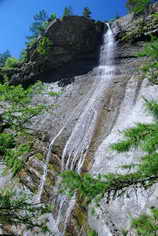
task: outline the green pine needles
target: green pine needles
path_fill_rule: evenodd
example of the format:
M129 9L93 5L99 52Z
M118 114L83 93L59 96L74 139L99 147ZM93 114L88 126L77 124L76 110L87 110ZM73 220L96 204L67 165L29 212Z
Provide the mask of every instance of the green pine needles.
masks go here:
M129 12L133 12L137 15L141 14L148 10L149 6L149 4L153 1L149 0L128 0L126 4L127 9L128 7Z
M28 137L30 136L30 131L28 127L32 122L32 118L36 117L42 113L47 112L53 108L53 105L33 104L32 101L34 95L42 93L43 87L41 81L30 87L25 89L20 85L16 86L12 86L7 83L0 84L0 103L1 113L0 117L1 121L0 128L0 153L2 156L7 168L11 169L13 176L17 175L20 170L25 167L24 163L23 156L25 156L31 152L31 147L29 143L21 144L19 141L23 136Z
M128 194L128 190L132 188L137 191L138 188L142 188L146 189L150 187L154 184L158 182L158 151L157 153L158 145L158 103L153 100L149 101L144 98L146 109L153 115L154 121L149 124L138 123L132 128L127 129L123 131L123 139L118 142L111 145L111 149L117 151L118 153L127 152L132 149L138 149L147 154L141 156L138 163L134 163L127 165L121 167L128 170L127 174L111 174L99 175L94 177L89 174L80 175L72 171L66 171L63 173L61 175L63 179L61 185L63 191L71 197L75 192L77 193L79 198L84 204L88 204L93 201L99 206L101 198L106 198L108 203L111 199L115 199L123 195ZM145 236L147 235L154 236L158 234L158 208L151 208L151 215L144 214L132 220L131 226L135 231L137 236ZM128 231L124 234L127 235Z
M143 214L136 218L132 220L132 226L136 231L138 236L157 236L158 234L158 209L156 208L151 208L151 215Z
M145 98L144 98L146 110L157 120L158 120L158 103L154 100L150 100L150 101Z
M49 37L44 36L39 40L38 44L37 49L36 49L39 54L45 56L47 56L49 51L52 47L53 45L52 41L47 38Z
M27 230L31 230L35 228L40 232L44 233L49 232L49 230L47 226L47 221L44 219L43 221L39 221L38 219L41 215L50 213L52 211L52 207L48 204L43 202L44 203L36 203L32 204L31 201L32 196L21 192L12 191L8 189L4 189L6 190L0 191L0 224L5 225L5 224L10 225L15 225L13 226L21 225L25 226ZM48 235L51 235L51 231L50 234Z
M157 51L158 47L158 39L156 37L152 37L150 42L146 43L144 48L143 51L142 51L136 55L141 56L145 56L152 57L154 59L158 59L158 49Z
M141 150L146 153L144 156L140 157L140 163L121 166L125 169L134 170L126 174L110 174L100 175L96 177L93 177L89 174L85 174L81 176L71 171L67 171L62 174L63 180L62 184L64 190L72 195L75 191L79 194L81 198L86 198L88 203L95 199L97 200L105 197L109 200L114 199L127 192L130 187L136 188L141 187L146 189L158 181L158 155L157 151L158 145L158 104L154 101L149 101L145 98L145 105L149 112L152 113L155 119L152 123L148 124L139 123L135 125L135 127L127 129L123 131L123 139L118 142L111 145L111 149L116 151L120 153L122 152L126 152L132 149L137 149Z
M39 82L34 85L26 89L25 89L20 85L16 86L12 86L7 83L1 84L0 85L0 108L1 108L3 112L2 111L1 117L6 126L8 125L9 127L13 129L17 132L25 129L25 124L32 121L30 119L40 114L45 111L47 111L51 107L46 105L41 104L35 105L31 104L32 99L34 95L41 93L43 89L43 86L41 82Z
M32 124L32 118L36 117L40 114L48 111L53 109L54 105L49 105L37 104L33 103L33 97L38 94L42 93L44 87L42 83L38 82L34 85L29 87L26 89L20 85L16 86L9 85L9 82L0 83L0 112L1 110L0 119L0 155L2 160L6 167L4 170L3 174L10 173L12 173L12 178L20 176L21 171L26 168L26 163L31 153L35 151L33 145L34 141L38 140L35 133L33 133L29 125ZM0 191L0 222L3 226L8 225L15 225L13 226L22 225L29 229L38 228L43 234L49 231L46 220L43 222L39 222L39 217L44 214L50 212L51 210L47 203L35 204L29 199L24 196L24 192L22 193L9 191L4 189L4 191ZM16 188L13 184L11 179L8 187L14 190ZM18 180L18 178L15 178L14 181Z
M21 171L22 167L23 169L25 165L24 166L25 161L23 160L23 156L31 151L29 145L25 144L20 144L19 146L12 149L7 149L5 154L4 156L4 160L7 167L9 169L12 171L13 177L17 175L19 171Z
M139 57L144 57L144 56L148 57L149 61L142 66L141 69L149 80L150 81L154 84L158 84L158 38L156 37L151 36L151 41L146 43L143 50L135 55Z
M125 130L123 133L125 140L124 140L112 145L112 149L117 151L120 152L124 152L128 151L132 148L137 148L139 147L142 151L146 152L151 153L155 152L158 146L158 141L157 143L158 137L158 124L156 123L150 124L146 124L138 123L136 126L136 127Z
M15 147L15 142L14 135L6 133L0 133L0 153L1 155L5 153L5 152L8 148L12 148Z
M76 192L79 198L86 204L88 204L93 201L99 206L100 201L102 198L106 198L107 202L117 198L124 194L128 196L128 190L133 188L136 192L138 188L142 188L146 189L158 182L158 108L158 103L153 100L148 100L144 98L145 105L147 112L153 116L153 121L147 124L141 123L137 123L134 127L127 129L122 132L123 136L123 139L111 145L111 149L116 151L119 153L127 152L131 150L138 149L145 155L140 156L137 163L132 163L121 167L126 171L126 174L116 174L112 173L108 174L100 175L94 177L89 174L80 175L71 171L66 171L61 174L62 178L61 189L67 194L71 196ZM145 56L149 58L149 62L144 65L142 69L149 80L154 84L158 84L158 39L152 37L150 42L146 43L143 51L136 56ZM158 209L155 208L152 212L152 215L142 215L132 221L132 227L135 229L136 235L141 236L149 235L151 236L158 235L157 215ZM146 1L142 1L143 4L148 2ZM136 0L134 4L138 4Z

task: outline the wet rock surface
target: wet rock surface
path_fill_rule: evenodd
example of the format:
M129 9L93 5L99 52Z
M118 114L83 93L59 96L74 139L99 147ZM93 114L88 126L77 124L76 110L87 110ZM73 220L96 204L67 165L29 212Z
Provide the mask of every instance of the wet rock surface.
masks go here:
M138 151L133 151L126 154L122 155L109 151L109 147L112 142L116 142L121 136L120 132L125 128L133 126L137 122L151 122L151 116L147 115L144 109L142 96L146 96L150 98L158 99L158 86L153 84L146 78L142 78L139 67L146 62L146 58L136 58L134 54L142 49L144 42L137 39L133 45L128 39L125 43L118 39L115 51L115 72L112 77L111 82L104 90L103 108L99 117L96 129L85 159L82 170L83 173L90 171L92 175L122 171L117 167L123 164L128 164L138 159L141 153ZM40 115L34 123L34 129L41 132L46 132L45 138L34 143L35 152L28 159L26 165L26 169L20 173L20 178L24 185L33 192L37 192L43 170L43 166L48 148L48 144L57 134L64 125L65 127L62 133L56 140L53 147L49 165L47 179L44 188L42 198L48 200L56 199L55 185L57 181L57 176L61 171L61 158L64 147L73 129L84 109L86 105L90 100L96 86L95 81L99 80L100 76L97 77L96 67L92 69L88 68L89 72L83 75L71 77L73 82L69 84L70 80L63 68L63 78L59 81L65 85L62 89L56 83L47 84L49 91L55 88L63 93L59 96L51 99L46 96L40 96L35 99L37 101L43 101L43 103L54 103L57 105L51 113ZM106 236L121 235L121 229L128 229L130 224L129 215L136 216L145 211L151 206L158 206L157 197L157 188L155 185L149 192L139 191L137 197L131 189L130 193L130 197L122 197L108 204L104 198L101 204L102 210L96 208L96 214L94 217L91 213L92 206L88 206L83 202L77 201L75 206L69 219L65 233L65 236L88 235L88 233L96 231L99 236ZM69 40L70 34L67 34L67 41L64 42L61 35L58 47L64 46L74 50L78 58L85 60L84 52L81 57L80 49L69 45ZM119 19L126 32L132 30L128 25L132 25L132 16ZM48 29L49 37L54 37L54 42L58 43L51 30L51 25ZM113 32L119 35L115 21L112 26ZM30 56L32 62L28 62L29 66L34 66L34 57L31 58L31 51ZM55 27L61 26L62 22L57 21ZM55 217L59 206L59 202L54 211ZM70 62L67 71L75 64ZM77 58L74 62L78 68L78 59ZM68 25L69 19L66 19L64 24ZM62 221L59 226L63 229ZM65 53L58 48L58 52ZM73 71L77 71L76 66ZM56 65L52 62L51 66ZM29 77L29 68L28 70L28 79ZM37 74L42 76L46 74ZM131 235L134 235L132 231Z
M105 137L106 137L110 134L118 119L120 111L120 107L125 96L128 82L132 77L135 82L132 86L130 92L135 95L132 104L136 102L142 82L140 78L138 69L141 64L144 63L145 58L138 59L127 55L131 55L142 48L142 45L136 45L130 46L127 44L122 47L118 44L119 50L127 57L118 58L116 62L116 72L113 77L111 85L106 88L105 93L104 107L101 114L100 119L90 147L87 156L83 169L83 172L88 172L91 168L95 168L95 153ZM62 91L62 95L57 98L55 102L58 106L54 109L53 113L42 116L42 119L38 121L38 129L47 130L50 138L55 136L64 125L67 124L65 129L55 142L52 152L52 156L50 163L56 166L58 172L62 171L61 170L60 162L63 149L70 135L72 130L84 108L84 106L91 97L95 85L96 73L96 67L92 71L85 75L76 77L75 78L73 83L64 87ZM109 236L114 234L109 233L121 230L112 225L118 225L110 211L107 212L110 216L110 223L106 226L105 222L108 222L108 219L98 220L90 218L87 218L88 207L81 204L75 208L71 215L67 229L67 235L87 235L88 229L90 232L91 227L101 235L105 236L105 232ZM103 167L106 174L106 164L98 159L99 164L98 165L97 174ZM53 192L51 187L50 190L52 199L53 197ZM60 229L64 227L61 222ZM47 102L46 98L40 98ZM96 228L101 224L100 229ZM104 161L108 163L108 158ZM110 229L108 229L108 225L110 225ZM128 95L130 100L131 95ZM52 180L52 187L54 183ZM135 93L133 89L136 89ZM48 189L46 183L46 189ZM84 223L80 223L84 221ZM53 91L53 84L52 89Z

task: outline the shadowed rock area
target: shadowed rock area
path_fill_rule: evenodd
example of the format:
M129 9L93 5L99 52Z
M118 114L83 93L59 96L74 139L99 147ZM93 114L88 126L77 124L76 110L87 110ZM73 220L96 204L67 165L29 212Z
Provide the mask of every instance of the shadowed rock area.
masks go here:
M40 37L37 41L32 47L28 49L28 61L19 68L14 71L11 77L11 84L15 84L22 83L23 85L27 85L39 80L50 82L61 81L61 85L63 85L73 81L73 77L76 75L81 75L86 73L92 69L97 64L98 58L98 47L101 43L102 39L102 34L106 26L101 22L96 22L81 16L68 16L61 19L57 19L50 23L44 35L50 40L51 46L47 54L48 55L40 55L37 50L38 44Z
M144 105L143 96L149 99L158 99L158 85L151 82L149 78L144 78L142 73L139 68L147 62L147 58L138 58L135 56L137 52L142 50L144 43L150 33L156 35L158 27L157 26L158 22L153 21L151 13L158 11L155 4L150 13L146 18L146 25L142 24L142 16L138 17L135 20L131 14L112 22L110 27L115 38L113 47L110 47L110 53L113 49L113 60L109 60L105 67L108 69L104 75L103 71L105 66L103 62L98 60L99 45L101 44L104 27L104 23L96 23L83 17L75 16L67 17L50 23L45 33L52 42L52 47L49 51L47 56L43 57L36 52L37 42L28 52L29 56L29 60L20 67L16 69L16 73L12 77L11 83L16 84L20 83L27 85L39 79L47 82L47 90L61 92L61 95L53 98L46 95L39 95L34 97L35 103L41 102L44 104L57 104L54 110L48 114L42 114L34 120L33 128L37 133L36 141L32 140L33 145L35 152L30 156L26 162L26 167L24 171L20 173L21 182L32 192L37 192L41 177L43 174L43 168L48 151L48 146L53 139L57 136L54 143L51 152L46 179L42 195L42 199L49 200L55 206L53 212L54 221L51 226L53 228L56 223L60 232L55 233L56 236L60 236L63 231L65 236L87 236L91 235L106 236L122 236L122 229L129 229L130 225L130 216L134 217L144 212L147 212L150 207L158 205L157 196L157 186L153 186L149 191L139 190L136 195L132 189L129 190L128 196L125 195L107 204L106 198L102 199L101 204L101 208L96 208L96 215L91 214L92 206L88 206L87 202L83 202L78 198L72 208L66 201L62 206L62 197L61 193L57 193L58 174L62 172L62 153L67 142L74 131L73 142L69 142L70 149L74 145L75 140L79 141L75 147L77 148L91 130L87 128L87 124L91 125L97 111L96 125L88 147L82 153L86 155L81 169L81 173L89 172L93 175L112 173L122 173L120 166L138 161L142 153L138 150L133 150L123 154L119 154L109 148L111 144L117 142L122 136L121 132L126 128L131 127L137 122L142 122L147 123L151 122L152 117L145 112ZM73 151L70 155L65 155L65 164L69 158L69 164L73 163ZM63 216L68 207L71 211L67 218L66 225ZM105 48L101 47L100 52L108 54L105 41ZM130 230L128 236L136 235ZM47 132L43 138L41 134ZM101 86L97 85L102 80ZM77 133L73 127L77 127ZM59 136L56 135L62 130ZM83 133L83 138L79 136ZM140 35L140 27L142 31Z

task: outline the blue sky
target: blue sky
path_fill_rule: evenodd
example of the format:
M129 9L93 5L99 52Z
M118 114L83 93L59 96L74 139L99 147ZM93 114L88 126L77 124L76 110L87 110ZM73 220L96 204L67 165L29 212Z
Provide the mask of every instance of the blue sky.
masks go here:
M73 10L74 14L81 15L84 7L89 7L92 12L92 18L99 20L107 20L111 18L116 16L117 14L121 16L126 14L125 4L127 0L0 0L0 30L1 34L0 39L0 53L4 52L5 50L9 49L12 55L18 57L20 52L25 46L25 38L29 33L29 27L33 21L33 16L40 10L44 9L50 14L54 11L57 15L57 17L61 17L65 6L71 5Z

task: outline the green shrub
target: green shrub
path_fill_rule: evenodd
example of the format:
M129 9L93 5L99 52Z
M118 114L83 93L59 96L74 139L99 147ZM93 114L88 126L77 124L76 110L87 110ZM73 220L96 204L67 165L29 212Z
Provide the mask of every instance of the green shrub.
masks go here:
M148 10L149 5L151 1L152 0L128 0L126 4L126 6L130 12L134 12L136 14L140 14L146 11L147 10Z
M41 55L45 55L46 56L47 55L49 50L52 46L52 42L45 36L46 37L42 37L39 41L37 49L36 49L39 54Z
M39 82L32 86L26 89L24 89L21 85L17 86L12 86L5 83L0 85L0 98L1 106L4 111L1 115L3 121L10 129L15 135L15 139L13 135L9 134L2 133L0 136L0 152L4 153L3 158L6 166L12 170L14 176L24 167L23 162L23 157L22 159L23 154L27 154L29 146L25 145L20 145L15 141L20 137L28 134L29 129L26 127L26 123L31 123L31 119L36 116L43 112L47 111L53 107L41 104L35 105L31 104L32 99L33 95L38 94L42 91L43 87L42 83Z
M92 230L87 233L88 235L86 236L98 236L98 234L93 230Z
M23 130L25 129L24 125L29 122L31 122L31 118L35 117L36 116L42 112L47 111L50 107L46 105L41 104L35 105L31 105L32 96L41 92L42 90L42 83L39 82L34 85L26 89L24 89L21 85L15 86L11 86L6 83L2 84L0 84L0 102L2 102L1 106L4 110L4 111L1 116L2 116L3 121L11 128L17 131L18 130ZM6 108L6 104L7 102L8 106Z
M0 67L3 67L7 59L7 58L11 57L11 55L9 51L9 50L4 51L6 52L0 53Z
M42 23L43 30L44 32L47 28L49 23L50 22L46 21Z
M13 148L15 145L15 139L13 135L11 134L5 133L1 133L0 136L0 153L2 153L7 152L5 151L9 148Z
M23 49L20 54L19 61L22 62L26 62L29 58L28 57L28 53L26 49Z
M18 225L25 225L26 229L31 230L34 228L44 234L44 233L49 232L50 234L50 232L47 226L47 220L41 221L39 223L38 219L41 215L49 213L52 211L52 207L47 203L31 203L32 198L33 196L32 195L24 194L23 192L15 191L9 189L5 189L2 191L1 189L0 194L0 224L5 225L17 226Z
M22 145L19 145L19 147L12 149L8 149L4 157L4 160L7 168L11 170L13 174L13 178L24 166L24 162L23 158L22 158L24 154L28 153L30 150L29 146L24 144L20 144Z
M84 17L89 18L91 17L91 12L89 8L87 7L86 6L83 10L83 13L82 13Z
M63 176L62 189L71 196L76 192L83 198L90 202L95 200L96 202L105 196L109 199L114 199L127 192L130 187L136 189L139 187L147 188L158 182L158 155L157 151L158 145L158 104L154 101L148 101L146 98L145 101L146 109L152 114L155 119L155 121L149 124L138 123L132 128L127 129L123 131L123 139L111 145L112 150L115 150L120 153L122 152L126 152L134 148L143 151L144 155L139 158L140 162L136 164L132 163L128 165L121 166L128 171L129 168L132 172L125 174L113 174L113 173L101 175L94 177L89 174L80 175L72 171L66 171L60 175Z
M53 97L54 96L58 96L62 95L62 92L56 92L52 91L48 93L49 95Z
M143 214L138 217L133 219L132 222L132 226L136 231L137 234L135 235L146 236L154 236L158 235L158 209L156 208L152 208L151 211L151 215Z
M68 16L72 16L73 15L73 11L71 6L67 6L69 7L65 7L64 10L63 17Z
M13 57L8 57L6 61L5 62L4 67L7 68L12 68L16 67L19 61L17 58Z
M140 67L141 71L143 71L145 76L153 83L156 84L158 83L158 39L155 37L151 37L151 41L145 44L144 47L142 51L136 54L136 56L141 57L147 56L149 60L147 61L149 62L144 63L144 65Z
M30 48L37 42L37 38L30 38L28 42L26 42L27 47Z
M52 13L50 16L50 18L52 21L56 19L56 13Z
M158 39L154 37L155 38L152 38L150 42L146 43L143 50L139 53L137 55L138 57L142 57L147 56L153 59L154 59L158 60Z

